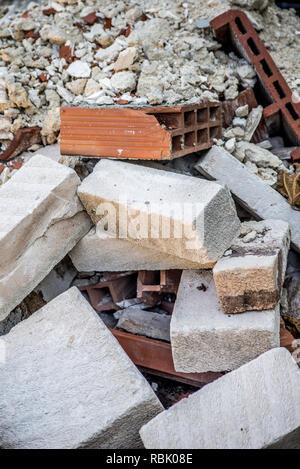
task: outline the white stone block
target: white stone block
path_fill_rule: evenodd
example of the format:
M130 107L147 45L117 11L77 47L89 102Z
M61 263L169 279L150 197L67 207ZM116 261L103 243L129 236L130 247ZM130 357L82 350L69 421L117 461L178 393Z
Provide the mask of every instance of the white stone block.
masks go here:
M197 392L176 404L156 417L143 427L140 432L145 448L152 449L260 449L265 448L300 449L300 371L296 363L287 350L282 348L277 348L267 352L251 362L207 385Z
M141 246L125 239L118 239L108 232L97 230L94 226L88 234L82 238L69 254L74 265L79 272L88 271L114 271L145 270L193 269L202 268L199 263L184 259L146 247Z
M116 233L118 238L126 239L139 245L201 264L205 268L212 267L230 245L238 231L240 225L233 202L227 188L222 185L192 177L124 162L103 159L96 166L93 173L84 180L78 191L79 196L95 224L101 220L102 229L107 224L107 232Z
M260 219L277 219L285 221L289 224L291 231L291 242L293 247L300 252L300 212L295 210L281 194L261 180L258 176L250 172L245 166L233 156L221 147L215 146L207 153L201 157L195 168L201 173L210 179L215 179L225 183L241 205L248 211Z
M4 185L0 189L0 320L4 319L48 274L52 269L74 246L88 231L91 226L91 222L84 210L76 194L80 180L74 171L45 157L39 155L33 158L27 163Z
M279 335L280 317L279 306L272 310L260 311L252 311L241 314L225 314L221 309L211 271L183 271L171 322L171 344L175 370L179 372L198 373L212 371L218 372L232 370L252 360L268 350L279 345Z
M93 309L74 286L11 330L9 334L1 338L4 358L0 364L0 444L2 448L19 449L134 448L142 446L138 433L141 426L148 421L163 409L150 386L128 357Z

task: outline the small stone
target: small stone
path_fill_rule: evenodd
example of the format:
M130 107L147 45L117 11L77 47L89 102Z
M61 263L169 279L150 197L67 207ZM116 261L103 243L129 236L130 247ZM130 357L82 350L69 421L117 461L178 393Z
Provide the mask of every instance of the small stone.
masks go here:
M247 117L249 113L249 107L247 103L246 105L238 107L235 112L235 114L236 116L241 118L243 117Z
M111 79L111 86L118 91L125 92L134 90L136 86L136 76L133 72L127 71L122 71L114 74Z
M226 150L231 153L234 151L236 143L236 139L234 137L232 138L227 141L226 140L225 146Z
M88 63L84 62L83 62L79 60L72 63L70 65L67 70L68 74L73 77L78 78L89 78L91 73L91 69Z
M245 129L247 122L247 120L243 118L235 117L232 122L232 125L235 127L240 127L244 129Z
M257 232L253 230L254 231L252 231L243 237L242 241L245 243L247 243L251 242L255 240L257 235Z
M117 72L121 70L125 70L127 69L133 64L136 54L137 51L135 47L129 47L120 53L118 58L114 65L114 70Z
M75 95L78 96L78 95L82 95L84 92L87 81L86 79L77 79L75 80L70 82L66 84L66 88L70 91Z

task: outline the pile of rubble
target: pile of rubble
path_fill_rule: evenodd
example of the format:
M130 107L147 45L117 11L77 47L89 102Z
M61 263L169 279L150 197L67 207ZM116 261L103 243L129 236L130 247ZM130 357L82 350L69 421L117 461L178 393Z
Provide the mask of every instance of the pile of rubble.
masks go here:
M282 70L290 89L278 70L273 78L272 64L255 31L250 31L242 13L228 8L241 7L264 38L280 18L279 28L268 37L274 58L288 47L296 52L298 35L290 30L300 24L293 12L284 12L267 1L185 1L125 2L58 0L43 4L31 2L21 13L4 7L0 35L1 49L0 90L2 161L0 168L0 395L0 448L204 448L299 448L300 415L298 353L300 330L300 196L298 155L300 142L297 65ZM226 43L228 28L237 27L263 65L246 53L242 40L234 53ZM167 411L161 402L161 378L174 385ZM289 22L289 33L282 42L281 30ZM220 430L220 415L226 428Z

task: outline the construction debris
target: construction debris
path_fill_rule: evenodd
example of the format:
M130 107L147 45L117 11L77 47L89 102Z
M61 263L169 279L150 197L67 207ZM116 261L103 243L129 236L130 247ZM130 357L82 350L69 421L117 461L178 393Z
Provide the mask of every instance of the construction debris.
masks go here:
M237 200L253 215L261 219L279 219L285 221L289 224L291 231L291 245L298 251L300 251L300 213L294 210L288 202L276 191L267 185L256 175L248 171L244 164L239 161L224 149L215 145L210 151L201 157L195 168L201 173L210 179L216 179L226 184L229 188Z
M256 359L212 383L185 399L160 414L142 428L140 432L145 447L149 449L225 449L300 448L298 439L300 419L299 399L300 381L299 369L287 350L278 348L267 352ZM220 432L220 421L224 429Z
M197 180L191 177L118 161L101 160L96 166L92 174L85 179L78 190L79 197L96 226L100 225L100 229L108 225L107 231L112 233L118 238L129 239L139 245L195 262L206 268L212 267L230 245L239 229L239 222L228 190L220 184ZM109 211L108 216L103 218L104 211ZM152 230L150 239L147 231ZM120 232L115 232L117 226Z
M299 20L294 11L278 9L273 0L175 0L108 2L104 0L35 0L2 0L0 10L0 202L2 208L0 250L0 448L133 448L220 448L298 447L300 414L298 402L300 315L300 194L299 179L300 139ZM220 417L226 426L220 430Z
M187 373L213 371L226 371L235 369L270 349L279 346L279 322L280 318L279 305L270 310L245 312L239 315L224 314L219 304L216 290L211 271L183 271L181 281L171 321L171 341L175 370Z
M1 447L13 449L66 448L137 448L142 446L138 433L140 426L161 411L162 407L151 388L134 366L87 302L76 288L72 288L58 297L29 318L18 325L7 335L3 338L8 359L5 363L0 363L1 375L1 390L0 403L2 410L0 421Z
M0 308L0 320L4 319L49 273L52 269L70 250L86 232L90 229L91 223L76 194L80 180L74 171L56 163L44 156L35 156L25 165L5 184L0 188L1 220L1 253Z
M268 220L260 222L246 222L242 224L241 233L233 243L228 254L218 261L213 270L213 275L220 303L224 312L229 314L252 310L263 310L275 308L281 297L287 263L287 259L290 243L290 235L288 223L278 220Z

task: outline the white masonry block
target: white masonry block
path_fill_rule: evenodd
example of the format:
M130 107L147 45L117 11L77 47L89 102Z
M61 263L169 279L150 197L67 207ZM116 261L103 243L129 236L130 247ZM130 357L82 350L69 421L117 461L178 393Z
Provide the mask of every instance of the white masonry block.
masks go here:
M125 239L118 239L108 232L97 230L94 226L88 234L82 238L69 254L70 257L75 267L79 272L102 271L114 271L145 270L193 269L201 268L199 263L166 254L153 249L144 247Z
M171 320L171 343L175 369L177 372L196 373L212 371L221 372L235 369L274 347L278 347L280 343L279 335L280 319L279 305L273 310L259 311L252 311L241 314L225 314L221 309L211 271L183 271L175 305Z
M213 275L220 303L225 313L238 313L243 311L272 309L277 305L281 297L287 263L287 259L290 243L290 232L288 223L279 220L256 221L242 223L241 233L234 241L229 251L218 261L213 270Z
M74 287L53 300L29 318L13 328L10 333L1 338L0 373L0 447L4 449L42 449L113 448L117 449L143 447L139 435L139 429L163 409L150 386L131 361L97 314L76 288Z
M251 362L207 385L200 390L176 404L156 417L143 427L140 432L145 448L152 449L261 449L265 448L300 449L300 371L296 363L288 351L283 348L277 348L267 352Z
M160 252L195 262L206 268L212 267L230 245L233 239L238 232L240 224L236 214L235 207L227 188L219 184L184 175L119 161L103 159L96 166L93 173L84 180L78 191L80 198L95 224L99 222L102 228L106 228L109 233L115 233L118 238L130 240L139 246L156 250Z
M277 219L285 221L289 224L291 231L291 242L293 247L300 252L300 211L296 211L281 194L261 180L258 176L250 172L245 166L233 156L221 147L215 146L207 153L201 157L195 168L201 173L210 179L216 179L226 184L232 193L243 207L251 213L261 219Z
M76 194L80 180L74 171L43 156L37 155L26 164L5 184L0 189L0 321L4 319L48 274L52 269L74 246L88 231L91 226L91 222Z

